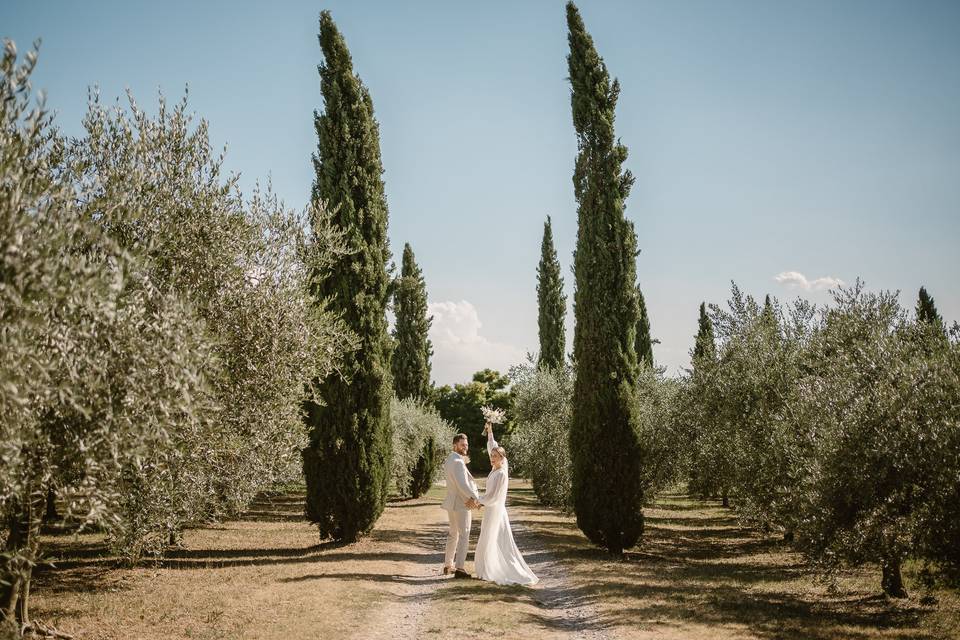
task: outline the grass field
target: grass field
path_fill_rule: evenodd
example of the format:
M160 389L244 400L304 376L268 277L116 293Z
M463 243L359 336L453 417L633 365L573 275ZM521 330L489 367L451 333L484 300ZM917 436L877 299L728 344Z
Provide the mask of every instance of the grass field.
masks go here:
M302 520L303 496L295 492L263 498L240 520L186 532L184 548L172 551L163 562L132 568L117 567L96 536L49 536L43 541L57 568L40 570L34 593L33 616L79 638L163 638L479 638L677 638L717 640L740 638L960 638L960 596L947 589L934 593L937 605L921 605L920 592L907 575L911 598L901 602L878 596L879 577L872 566L844 573L833 590L805 571L800 557L776 540L738 527L731 510L678 495L665 495L647 513L647 530L642 545L617 561L588 544L569 517L538 505L527 483L513 480L509 508L519 546L542 581L534 588L506 588L477 581L455 580L439 575L446 524L438 486L420 500L390 503L370 538L346 547L318 543L315 529ZM474 543L480 519L474 523Z

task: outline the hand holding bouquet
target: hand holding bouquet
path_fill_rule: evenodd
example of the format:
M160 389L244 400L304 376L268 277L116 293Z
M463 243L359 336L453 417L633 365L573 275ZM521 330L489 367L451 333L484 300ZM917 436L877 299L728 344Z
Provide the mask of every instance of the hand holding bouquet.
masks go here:
M486 422L484 428L484 432L485 436L492 427L493 424L503 424L506 420L505 412L501 409L497 409L489 406L482 406L481 410Z

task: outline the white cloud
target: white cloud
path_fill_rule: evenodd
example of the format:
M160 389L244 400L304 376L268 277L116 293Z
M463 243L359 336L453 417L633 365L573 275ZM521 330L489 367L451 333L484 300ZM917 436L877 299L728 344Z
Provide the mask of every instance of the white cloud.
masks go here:
M794 271L786 271L775 276L774 280L779 283L793 289L798 289L806 291L820 291L832 289L845 284L841 279L830 276L821 277L811 280L807 278L804 274Z
M512 345L492 341L480 334L482 326L476 306L465 300L458 302L429 302L428 311L433 317L430 335L434 350L432 365L433 378L439 384L450 384L468 381L474 372L488 367L505 373L510 366L523 362L526 358L524 351Z

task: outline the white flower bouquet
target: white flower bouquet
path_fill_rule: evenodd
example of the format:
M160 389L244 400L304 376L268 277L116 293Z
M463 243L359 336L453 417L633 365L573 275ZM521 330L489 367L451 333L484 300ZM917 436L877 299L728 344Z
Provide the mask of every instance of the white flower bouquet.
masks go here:
M505 412L501 409L494 408L489 406L484 406L480 408L486 422L486 423L493 424L503 424L506 420ZM486 424L483 432L486 433Z

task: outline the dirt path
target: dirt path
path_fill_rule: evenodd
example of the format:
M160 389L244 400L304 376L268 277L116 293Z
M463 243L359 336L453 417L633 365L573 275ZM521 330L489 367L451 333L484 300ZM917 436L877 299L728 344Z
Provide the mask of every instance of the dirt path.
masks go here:
M445 537L443 526L442 511L437 505L430 503L427 509L418 509L423 517L430 517L430 523L413 523L414 528L419 524L425 525L425 532L415 537L412 542L405 545L405 552L422 555L427 561L422 563L405 562L400 572L391 575L390 598L380 604L378 609L352 637L359 639L382 640L417 640L425 635L423 625L426 615L434 600L434 595L443 582L449 579L440 574L440 564ZM432 506L440 513L439 517L427 510Z
M527 482L513 480L508 508L517 544L531 568L541 578L540 583L533 587L505 587L477 580L446 580L432 591L432 601L420 618L419 630L427 637L470 639L498 637L509 638L606 640L612 636L605 630L597 611L580 586L574 583L562 560L556 553L556 540L547 535L542 535L539 527L529 526L544 520L551 521L555 513L537 504ZM481 520L475 518L471 540L471 552L478 537ZM467 564L468 571L473 571L472 552ZM442 539L437 549L442 549Z
M410 522L412 527L423 527L427 532L414 536L403 551L434 559L433 563L406 562L396 574L391 575L390 598L380 603L378 610L352 637L359 639L386 640L395 638L413 640L427 636L450 637L474 633L476 629L458 625L465 611L473 606L484 628L497 627L496 618L513 620L510 625L503 625L507 636L564 638L590 640L606 640L610 637L600 628L595 608L579 596L562 564L546 542L523 524L523 516L543 509L527 500L510 510L522 518L513 526L518 545L541 580L534 588L505 588L475 580L467 582L444 577L439 574L445 540L444 522L438 500L433 500L435 513L428 508L418 510L426 522ZM521 608L534 608L537 614L515 618L513 610L522 602ZM476 518L471 537L471 555L478 536L482 518ZM464 597L464 591L475 590L474 599Z
M524 554L539 558L531 567L540 579L534 598L552 619L550 626L563 636L586 640L608 640L610 637L603 628L598 611L590 602L582 597L580 590L575 587L568 572L559 559L531 530L522 524L518 523L513 526L518 546Z
M119 567L96 535L50 535L43 538L47 554L57 561L57 569L39 568L32 601L33 617L84 640L283 639L311 638L488 640L495 638L614 640L678 639L741 640L921 639L960 638L960 593L941 589L936 608L921 604L918 593L908 601L893 603L877 597L877 571L871 567L845 573L834 593L806 573L798 556L777 541L739 528L731 511L682 496L665 496L647 511L647 531L641 548L616 561L583 539L572 518L538 505L527 482L513 481L508 506L518 545L541 583L534 587L502 587L478 580L458 580L440 575L446 528L441 486L419 500L391 502L370 536L352 545L317 544L316 529L303 520L303 495L286 494L263 499L240 520L186 532L184 549L172 551L162 562L131 568ZM471 550L479 534L479 517L471 535ZM466 569L473 571L472 555Z

